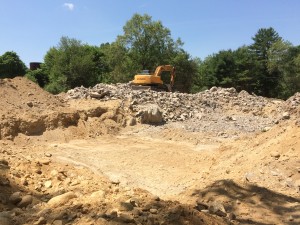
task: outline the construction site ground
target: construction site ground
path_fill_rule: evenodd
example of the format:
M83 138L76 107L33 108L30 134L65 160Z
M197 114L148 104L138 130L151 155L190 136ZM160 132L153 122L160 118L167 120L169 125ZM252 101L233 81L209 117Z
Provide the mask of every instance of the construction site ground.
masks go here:
M241 118L246 115L232 109L224 111L222 115L211 113L208 118L204 116L196 120L170 121L155 125L136 123L128 125L128 118L133 118L123 109L125 103L117 99L102 101L93 98L81 99L69 99L63 94L55 96L48 93L26 78L0 79L0 225L19 224L182 224L300 224L300 107L298 106L291 111L278 112L278 104L282 104L282 100L274 100L272 104L266 106L269 112L276 112L277 122L258 130L240 128L256 126L256 117L250 118L247 124L238 124ZM216 127L210 130L199 130L199 120L203 127ZM261 115L261 119L267 119L268 115Z

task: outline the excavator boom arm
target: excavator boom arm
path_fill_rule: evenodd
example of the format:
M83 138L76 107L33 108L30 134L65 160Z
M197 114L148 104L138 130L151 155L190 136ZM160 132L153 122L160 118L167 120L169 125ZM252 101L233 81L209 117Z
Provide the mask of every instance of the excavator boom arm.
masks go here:
M174 85L175 73L175 67L174 67L170 65L160 65L162 66L158 66L155 71L153 75L156 76L161 76L161 73L165 71L170 71L171 73L170 85L172 86Z

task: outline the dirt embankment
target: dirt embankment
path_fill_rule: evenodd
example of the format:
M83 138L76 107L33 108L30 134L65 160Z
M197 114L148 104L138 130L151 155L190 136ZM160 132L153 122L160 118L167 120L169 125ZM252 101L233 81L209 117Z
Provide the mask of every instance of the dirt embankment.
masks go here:
M12 140L19 134L24 134L29 136L36 135L41 135L45 132L51 130L72 128L72 136L76 137L77 135L90 136L112 133L125 123L125 118L120 107L120 102L116 100L108 104L100 104L99 101L79 102L73 105L72 101L67 102L62 98L49 94L43 90L34 83L24 78L6 79L0 81L0 94L2 97L0 101L0 119L0 139L8 140Z
M299 197L300 177L300 97L299 92L286 101L264 98L243 92L238 93L233 89L216 88L194 95L178 93L132 92L126 84L118 85L106 85L100 84L91 89L77 88L62 96L54 96L42 90L35 84L24 78L0 80L0 176L0 224L183 224L300 224L300 201ZM145 114L162 122L158 125L141 124Z

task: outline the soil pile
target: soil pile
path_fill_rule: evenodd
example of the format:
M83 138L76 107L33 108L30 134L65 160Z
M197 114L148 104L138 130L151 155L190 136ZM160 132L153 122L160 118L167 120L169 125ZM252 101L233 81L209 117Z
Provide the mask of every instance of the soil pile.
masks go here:
M104 133L115 132L126 119L120 108L120 103L116 101L111 104L102 104L93 100L82 103L74 104L71 101L68 103L58 96L54 96L40 88L39 86L25 78L21 77L11 79L6 79L0 80L0 92L1 96L0 103L1 110L0 111L0 140L3 139L13 140L18 134L33 135L41 135L45 132L50 130L71 128L73 135L96 136ZM83 125L87 129L82 129Z

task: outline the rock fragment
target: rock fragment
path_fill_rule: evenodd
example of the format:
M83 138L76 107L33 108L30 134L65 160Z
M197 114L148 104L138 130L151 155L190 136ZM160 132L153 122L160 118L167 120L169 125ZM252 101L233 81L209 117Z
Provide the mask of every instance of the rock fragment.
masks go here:
M25 208L32 203L33 199L31 195L27 195L23 196L21 200L17 205L17 206L21 208Z
M227 214L223 205L223 204L217 201L216 201L209 203L209 205L208 209L210 213L223 217L226 217L227 215Z
M78 197L77 196L74 192L70 191L72 192L68 192L54 197L49 200L47 204L50 207L57 207L64 204L70 200L70 199Z
M271 157L274 157L275 159L279 159L280 155L281 154L277 151L273 151L270 153Z

